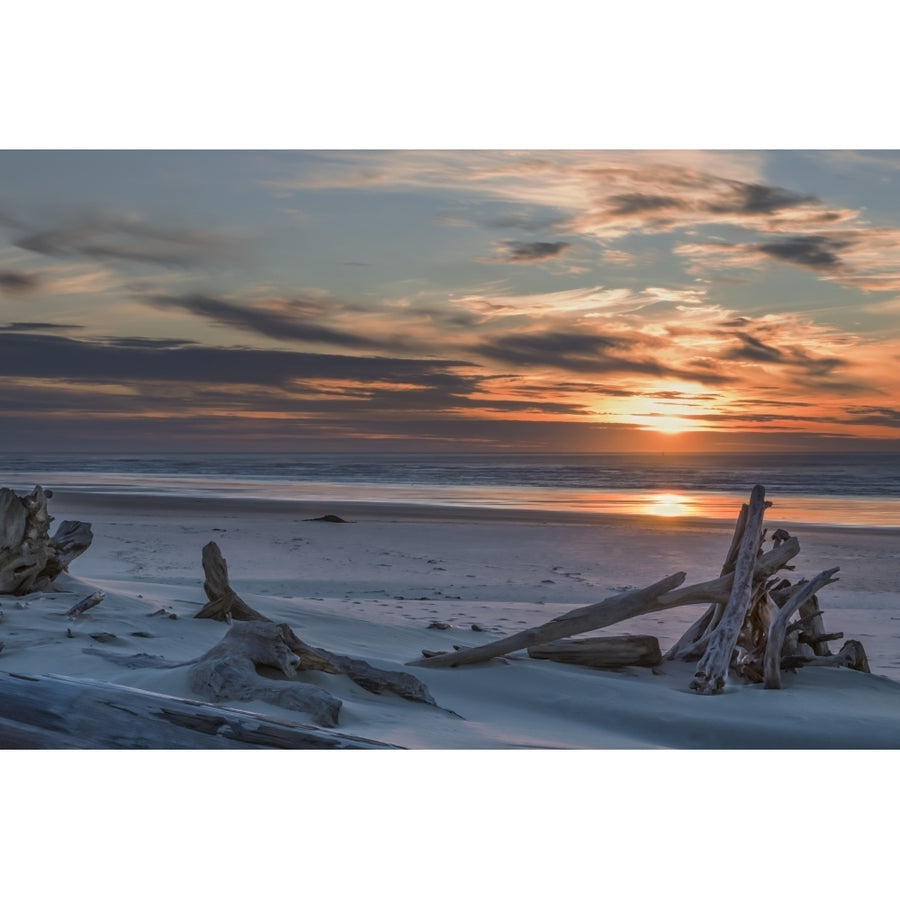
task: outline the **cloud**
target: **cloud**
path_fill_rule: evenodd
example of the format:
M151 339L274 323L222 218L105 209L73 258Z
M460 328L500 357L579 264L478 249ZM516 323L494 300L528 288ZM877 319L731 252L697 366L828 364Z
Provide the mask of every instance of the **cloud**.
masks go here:
M690 379L712 384L726 383L731 380L729 376L710 370L704 371L688 365L680 369L661 363L658 352L665 346L660 342L653 341L648 335L619 335L548 331L530 334L510 334L479 343L474 349L484 357L510 365L531 369L548 368L595 375L612 373L641 375L662 378Z
M437 387L445 391L462 391L472 386L472 380L449 371L456 367L472 365L461 361L331 355L284 351L213 347L176 341L140 339L114 339L103 342L81 340L53 335L2 333L0 337L0 376L60 379L90 382L138 383L181 382L187 384L257 385L271 387L285 387L297 382L333 379L344 382L375 383Z
M810 195L801 195L783 188L756 183L731 182L732 197L730 201L712 202L708 204L709 211L718 214L729 214L733 213L753 215L761 214L769 215L782 210L822 204L817 197Z
M799 266L815 272L824 280L833 281L843 286L866 292L875 291L900 290L900 229L886 228L870 228L861 226L854 229L839 229L835 231L787 235L770 241L733 243L718 241L683 243L672 248L674 253L688 258L687 272L700 275L709 269L736 268L756 269L762 261L775 261Z
M526 242L515 240L505 240L498 246L495 256L484 258L480 261L492 263L517 264L526 264L561 257L572 244L564 241L550 242L539 241L533 242Z
M83 329L84 325L41 322L15 322L0 326L0 331L24 332L39 331L58 331Z
M40 283L40 279L35 275L31 273L7 270L0 270L0 291L6 292L12 294L28 293L36 289Z
M220 324L254 332L275 339L327 344L352 349L372 349L382 345L371 338L319 324L322 318L333 313L334 301L324 300L317 296L298 297L267 306L259 305L249 306L206 295L192 294L181 296L154 296L148 301L158 308L178 308Z
M739 332L735 336L741 341L740 346L732 348L727 354L727 358L738 360L747 360L755 362L781 362L784 358L783 352L774 347L767 346L760 340L748 334Z
M15 239L13 245L37 254L54 257L82 256L109 262L141 263L176 268L189 268L212 262L222 262L242 258L246 255L240 243L231 237L209 230L165 227L154 225L139 218L117 215L96 215L65 224L30 230Z
M611 196L608 201L609 205L607 213L612 217L629 217L650 212L655 213L662 210L685 209L685 202L677 197L658 194L630 193Z
M868 406L861 406L857 407L848 407L847 412L855 423L900 429L900 410L888 407Z
M780 241L759 244L755 247L761 253L779 260L792 263L816 270L833 270L842 266L838 252L852 245L852 241L835 239L824 235L804 235L791 237Z
M687 257L687 274L705 274L705 269L757 268L768 260L796 265L849 288L865 291L900 290L899 230L875 227L862 217L863 210L846 207L763 180L763 155L746 153L653 151L414 151L362 153L348 152L302 155L302 176L277 180L281 188L292 191L355 189L388 192L407 191L444 196L452 191L465 211L465 222L554 233L553 241L514 244L509 242L482 262L521 263L551 259L539 249L541 244L593 241L601 258L615 261L617 249L609 245L625 237L664 233L701 238L674 248L676 256ZM742 243L734 242L734 228L758 236ZM506 204L508 211L496 213L497 203Z

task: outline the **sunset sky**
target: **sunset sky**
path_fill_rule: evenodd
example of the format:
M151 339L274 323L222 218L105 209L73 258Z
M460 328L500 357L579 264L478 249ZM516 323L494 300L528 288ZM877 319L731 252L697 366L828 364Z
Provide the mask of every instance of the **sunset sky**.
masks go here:
M0 157L0 451L225 451L441 450L618 451L900 449L900 151L315 151L4 151Z

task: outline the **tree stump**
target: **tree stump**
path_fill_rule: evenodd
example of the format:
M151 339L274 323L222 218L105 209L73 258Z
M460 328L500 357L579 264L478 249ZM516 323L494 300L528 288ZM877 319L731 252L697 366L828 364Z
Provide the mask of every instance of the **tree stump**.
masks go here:
M8 488L0 488L0 594L23 595L50 588L55 578L68 567L72 560L86 551L90 545L93 537L90 524L73 521L63 521L54 535L50 537L49 530L52 519L46 506L53 493L37 486L28 494L21 497Z
M302 661L288 646L284 638L284 627L270 622L236 622L222 639L190 668L189 683L192 690L207 701L217 702L261 700L298 711L309 713L316 723L329 727L337 725L341 701L323 689L294 680ZM277 680L260 675L257 667L267 667L284 676L284 680Z

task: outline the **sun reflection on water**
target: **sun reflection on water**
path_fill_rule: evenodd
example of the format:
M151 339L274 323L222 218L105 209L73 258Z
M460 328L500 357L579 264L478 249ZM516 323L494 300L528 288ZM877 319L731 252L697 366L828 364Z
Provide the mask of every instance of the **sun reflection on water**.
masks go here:
M683 495L671 493L650 494L642 507L642 513L662 517L676 517L694 514L693 506L691 500Z

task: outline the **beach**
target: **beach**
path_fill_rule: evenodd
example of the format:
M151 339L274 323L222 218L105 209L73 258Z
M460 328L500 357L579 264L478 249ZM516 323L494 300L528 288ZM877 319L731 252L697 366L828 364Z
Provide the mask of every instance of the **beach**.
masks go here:
M438 670L406 665L422 658L422 653L484 644L682 570L689 585L718 576L734 524L717 520L341 502L328 503L56 491L49 504L53 517L92 522L93 544L56 582L57 590L2 600L0 671L23 675L57 674L191 699L186 668L131 668L112 659L145 653L175 665L197 659L225 636L228 624L194 617L205 606L201 548L214 540L227 562L232 587L250 607L275 622L287 624L304 642L390 670L411 672L425 683L437 706L414 703L392 694L370 694L345 676L311 672L304 677L341 701L337 732L411 749L639 749L900 748L900 611L896 591L899 554L896 529L793 525L779 517L778 500L765 519L770 530L786 526L801 542L795 575L808 577L840 565L839 581L820 592L826 629L863 642L872 674L843 669L807 668L785 673L782 691L730 682L722 696L702 697L689 690L693 664L667 661L662 666L600 670L529 658L524 652L472 666ZM603 634L655 634L664 653L706 608L686 606L621 622ZM309 722L309 716L260 699L226 704L291 723ZM98 590L106 593L103 602L73 620L64 615L75 601Z

